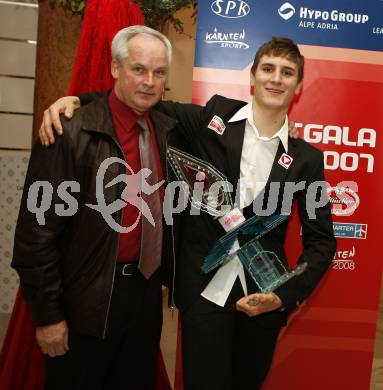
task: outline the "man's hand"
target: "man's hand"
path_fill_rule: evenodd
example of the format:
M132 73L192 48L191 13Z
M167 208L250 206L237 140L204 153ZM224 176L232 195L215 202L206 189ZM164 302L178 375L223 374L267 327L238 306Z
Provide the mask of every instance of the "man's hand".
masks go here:
M289 137L296 139L299 138L299 132L298 128L295 127L295 122L289 121L288 123L288 127Z
M61 135L63 131L59 117L60 113L64 113L67 118L72 118L74 110L80 107L80 99L76 96L68 96L59 99L48 108L48 109L44 111L43 121L41 126L39 130L39 137L40 141L44 146L48 146L55 142L52 126L53 126L58 134Z
M38 344L41 348L43 353L48 355L52 357L64 355L69 349L68 344L68 329L66 321L62 321L55 324L45 326L37 327L36 330L36 339Z
M282 302L280 298L276 294L272 293L256 293L244 297L240 299L236 302L236 309L243 312L251 317L261 314L265 312L269 312L280 308L282 306Z

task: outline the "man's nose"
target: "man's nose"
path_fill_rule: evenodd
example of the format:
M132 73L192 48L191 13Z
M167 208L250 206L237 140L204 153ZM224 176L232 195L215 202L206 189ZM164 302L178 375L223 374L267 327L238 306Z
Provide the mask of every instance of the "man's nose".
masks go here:
M278 69L274 71L272 75L272 81L277 83L281 82L282 75L280 69L279 71Z
M151 86L153 85L154 81L154 77L152 72L148 72L146 75L145 82L146 85Z

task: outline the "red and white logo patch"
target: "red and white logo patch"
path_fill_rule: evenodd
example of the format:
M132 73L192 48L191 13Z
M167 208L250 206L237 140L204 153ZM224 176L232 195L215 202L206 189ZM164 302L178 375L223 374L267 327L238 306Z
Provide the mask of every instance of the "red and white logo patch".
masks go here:
M225 130L226 127L223 121L219 116L215 115L214 116L211 120L208 126L208 128L216 132L217 134L222 135Z
M293 158L287 154L283 153L280 158L278 162L278 163L286 169L288 169L292 162L293 162Z

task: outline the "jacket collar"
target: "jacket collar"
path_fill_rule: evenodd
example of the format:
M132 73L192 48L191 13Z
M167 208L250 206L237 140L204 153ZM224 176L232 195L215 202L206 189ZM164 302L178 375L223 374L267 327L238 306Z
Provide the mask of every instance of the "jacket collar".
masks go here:
M289 170L294 169L294 163L296 164L299 158L299 149L297 146L297 141L291 138L288 138L288 154L293 160L291 164L288 168L283 167L279 162L280 159L283 153L287 153L282 143L280 143L275 157L269 177L267 185L268 185L272 182L284 182L289 171Z
M108 102L108 96L111 90L108 90L99 95L89 104L81 108L84 110L83 115L83 119L81 129L82 130L106 134L116 139L112 117Z
M108 102L108 96L111 90L107 90L98 96L88 105L84 107L84 112L82 126L82 130L106 134L116 139L116 136L113 123L111 111ZM163 136L176 126L177 122L176 120L154 109L150 109L149 115L153 123L154 128L156 132L156 137L160 137L159 133Z
M173 130L177 125L177 120L161 112L154 109L151 109L149 113L152 122L155 130L155 134L158 148L160 156L161 164L163 171L165 177L166 177L167 165L167 155L166 157L167 148L168 136L171 130Z
M83 120L81 130L96 133L104 134L110 137L118 144L118 140L116 135L112 118L112 114L108 102L108 96L111 90L107 90L98 96L89 104L83 107L84 111ZM166 167L166 155L167 137L169 132L176 127L178 121L154 109L150 109L149 113L155 132L156 139L161 159L162 167L165 173Z

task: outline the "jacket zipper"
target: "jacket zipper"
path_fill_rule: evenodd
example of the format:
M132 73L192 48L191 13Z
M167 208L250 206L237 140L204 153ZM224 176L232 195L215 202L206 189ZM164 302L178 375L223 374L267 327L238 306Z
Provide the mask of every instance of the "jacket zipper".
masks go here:
M174 229L174 225L173 223L171 227L172 247L172 251L173 269L171 287L171 292L170 309L173 317L175 309L175 300L174 296L175 286L175 269L176 265L175 256L175 248ZM167 162L167 153L166 153L168 146L167 140L166 139L165 152L165 156L166 176L166 180L168 184L169 182L169 165Z
M120 238L120 234L118 234L118 238L116 248L115 259L113 269L113 275L112 282L110 290L108 303L103 333L103 337L101 338L105 339L109 313L111 302L114 284L116 268L116 264L118 255L118 251ZM111 139L123 157L123 160L127 163L125 159L125 157L121 147L120 146L114 139L114 138L110 136ZM120 225L121 227L123 216L123 212L121 212L120 221Z

